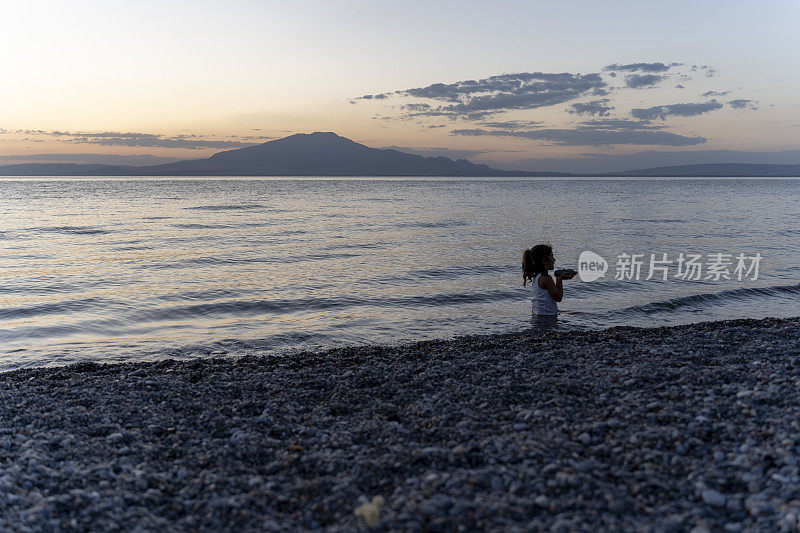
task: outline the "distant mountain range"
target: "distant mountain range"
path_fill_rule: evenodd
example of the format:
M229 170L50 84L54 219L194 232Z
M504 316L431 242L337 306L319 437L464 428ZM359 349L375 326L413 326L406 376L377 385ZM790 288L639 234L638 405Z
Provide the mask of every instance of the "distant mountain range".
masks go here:
M720 163L683 165L649 168L616 173L608 175L625 176L684 177L795 177L800 176L800 165L772 164L721 163Z
M382 176L545 176L570 174L505 171L474 163L462 159L455 161L445 157L425 157L388 149L371 148L330 132L318 132L309 134L298 134L248 147L220 152L206 159L185 160L166 164L143 166L60 164L19 164L0 167L0 175L29 176L96 176L100 175L121 176Z
M0 166L0 175L5 176L400 176L495 177L580 176L574 173L505 171L462 159L454 160L444 157L427 157L405 153L397 150L371 148L330 132L317 132L309 134L298 134L241 149L223 151L205 159L186 160L166 164L143 166L43 163ZM800 176L800 165L777 165L725 163L661 167L595 175L597 176Z

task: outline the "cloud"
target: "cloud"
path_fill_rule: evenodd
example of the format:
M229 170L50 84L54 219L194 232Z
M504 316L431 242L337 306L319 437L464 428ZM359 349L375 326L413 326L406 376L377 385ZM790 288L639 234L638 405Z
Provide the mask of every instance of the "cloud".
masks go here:
M174 148L193 149L216 148L234 148L250 146L275 137L259 136L251 136L241 137L241 140L212 140L196 134L184 134L172 136L166 136L159 134L108 131L102 132L72 132L55 130L51 131L39 130L22 129L12 132L19 135L30 135L46 137L56 137L62 142L85 144L93 144L107 146L116 146Z
M666 76L661 76L653 74L630 74L625 77L625 83L626 87L636 89L646 87L651 87L656 85L665 79L666 79Z
M653 126L632 121L622 121L613 120L585 123L575 129L550 129L546 128L535 130L506 130L460 129L451 131L452 135L513 137L534 140L547 141L558 145L571 146L645 145L684 146L694 145L705 143L707 139L700 137L688 137L664 131L659 127Z
M230 135L229 137L243 140L247 141L262 142L270 140L276 139L276 137L270 136L260 136L262 135L256 136L252 135L244 136L234 135Z
M614 64L604 67L603 71L626 71L633 72L637 71L648 72L666 72L670 67L682 65L679 63L672 63L669 65L660 62L650 63L645 63L641 62L639 63L633 63L622 65Z
M460 116L449 111L443 110L441 105L435 108L429 104L423 103L411 103L400 106L403 113L400 117L385 117L387 120L392 119L407 120L418 117L444 117L454 121ZM479 113L477 114L464 114L461 118L471 118L478 119L483 118L484 114Z
M528 138L540 138L547 132L552 142L563 144L581 144L594 145L651 143L669 145L689 145L705 142L705 138L673 133L660 127L645 126L643 121L663 120L668 116L696 116L723 107L722 103L712 100L701 103L672 104L645 107L658 102L650 101L629 112L636 119L626 124L590 126L587 122L572 127L562 118L570 115L609 120L619 106L614 96L620 88L649 89L669 83L673 91L685 88L683 79L689 80L689 66L673 62L637 62L624 64L609 64L599 73L586 74L527 72L492 76L449 83L440 83L383 93L380 99L398 99L388 120L414 121L423 129L430 129L428 122L436 123L439 128L446 122L457 123L455 135L481 135L500 136L505 132L535 132L526 134ZM553 119L543 123L524 119L537 117L533 112L541 107L552 106L561 103L562 120ZM693 71L713 73L713 68L707 65L692 65ZM728 92L709 91L705 96L720 96ZM373 100L379 95L370 94L359 98ZM621 82L610 86L612 77L619 77ZM742 104L737 102L726 105L736 106Z
M388 98L387 94L367 94L362 96L355 99L356 100L370 100L375 99L382 100Z
M156 134L132 133L123 133L116 135L106 131L103 135L93 135L75 134L70 138L69 142L85 144L95 144L107 146L130 146L195 149L210 148L229 148L249 146L255 143L249 142L226 140L207 140L177 137L166 137Z
M580 123L576 128L583 129L603 130L606 129L629 130L659 130L667 128L664 125L652 124L646 121L645 122L626 119L595 119Z
M693 72L705 72L706 77L712 77L717 73L713 67L706 65L692 65L691 70Z
M727 91L718 92L716 91L707 91L702 94L703 97L716 96L724 96L730 93L731 91L729 90Z
M601 95L605 94L607 85L599 74L544 73L537 72L496 75L476 80L466 80L453 83L435 83L427 86L396 91L380 95L387 98L390 94L402 96L443 102L435 107L425 103L414 103L403 106L410 116L447 116L471 119L479 119L489 115L509 110L532 109L553 105L573 100L588 94ZM357 99L375 99L379 95L366 95Z
M0 156L1 165L24 163L62 163L95 164L128 165L135 166L163 164L177 161L181 158L157 156L146 154L133 154L129 155L78 153L80 154L65 153L60 154L28 154Z
M743 109L748 108L752 110L756 110L759 108L755 105L758 103L752 100L748 99L735 99L727 102L732 108L737 109Z
M536 121L508 120L510 121L489 121L479 122L478 125L492 128L505 129L511 129L534 128L541 127L542 123L538 121Z
M412 103L401 106L401 109L403 109L413 113L418 112L426 112L432 110L432 105L425 103Z
M574 114L584 114L601 116L605 116L609 115L609 112L615 108L612 106L608 106L609 99L602 99L583 103L578 103L572 104L568 110L569 113Z
M636 118L646 120L653 120L657 118L663 120L668 116L682 116L686 117L699 115L724 107L714 99L709 102L703 103L684 103L667 105L655 106L648 108L636 108L631 110L630 115Z
M461 150L446 148L418 148L395 146L387 146L382 149L391 149L406 153L428 157L445 157L456 160L459 159L468 159L477 155L491 152L491 150Z
M404 118L408 118L422 116L446 116L451 117L453 114L442 110L440 105L436 108L426 103L410 103L400 106L400 108L404 113Z

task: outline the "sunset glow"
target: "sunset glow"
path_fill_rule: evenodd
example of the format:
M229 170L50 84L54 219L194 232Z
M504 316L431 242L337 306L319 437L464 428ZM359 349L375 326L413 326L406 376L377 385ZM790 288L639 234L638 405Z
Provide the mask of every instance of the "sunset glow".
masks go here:
M679 153L725 150L740 161L774 156L774 162L800 162L800 147L800 108L793 97L800 80L795 58L800 42L795 28L800 9L796 2L772 2L768 9L754 10L749 2L674 3L666 5L579 2L558 8L534 3L408 2L398 6L372 2L190 2L74 2L41 1L6 3L1 38L5 84L0 85L0 162L122 162L138 164L204 157L216 152L304 132L331 131L373 147L398 147L426 155L445 155L508 169L543 170L571 167L570 160L653 152ZM482 115L435 114L436 109L469 99L473 93L457 91L442 99L414 96L408 90L534 73L598 76L598 85L587 92L575 86L551 101L498 104ZM631 115L637 110L686 104L712 107L642 119ZM559 90L547 80L532 91L539 95ZM603 119L601 134L578 135ZM497 95L498 86L488 84L481 95ZM660 135L642 135L642 125ZM426 104L435 112L414 113ZM658 156L636 156L658 164ZM530 133L532 129L551 131L544 135ZM362 99L366 95L383 95L381 99Z

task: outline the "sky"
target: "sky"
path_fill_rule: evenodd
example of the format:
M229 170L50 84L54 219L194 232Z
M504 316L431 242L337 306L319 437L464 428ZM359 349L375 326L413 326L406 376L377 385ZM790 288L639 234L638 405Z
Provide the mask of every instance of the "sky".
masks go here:
M330 131L375 148L390 147L424 155L443 155L507 169L591 172L710 162L800 163L800 3L793 1L614 2L456 1L250 1L4 1L0 32L0 165L29 162L98 162L140 165L200 157L297 133Z

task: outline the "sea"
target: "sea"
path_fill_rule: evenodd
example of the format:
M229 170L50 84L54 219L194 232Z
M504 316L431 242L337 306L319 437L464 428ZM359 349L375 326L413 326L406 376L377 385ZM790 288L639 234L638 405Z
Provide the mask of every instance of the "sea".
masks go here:
M590 272L587 257L605 260L605 271L596 280L568 279L555 330L581 330L625 326L667 326L711 320L800 316L800 179L723 178L515 179L477 178L141 178L41 178L0 178L0 371L29 367L63 365L79 361L114 362L248 355L291 355L301 351L370 344L394 345L428 339L525 331L540 327L530 314L531 286L524 287L521 266L522 251L540 242L552 245L557 267Z

